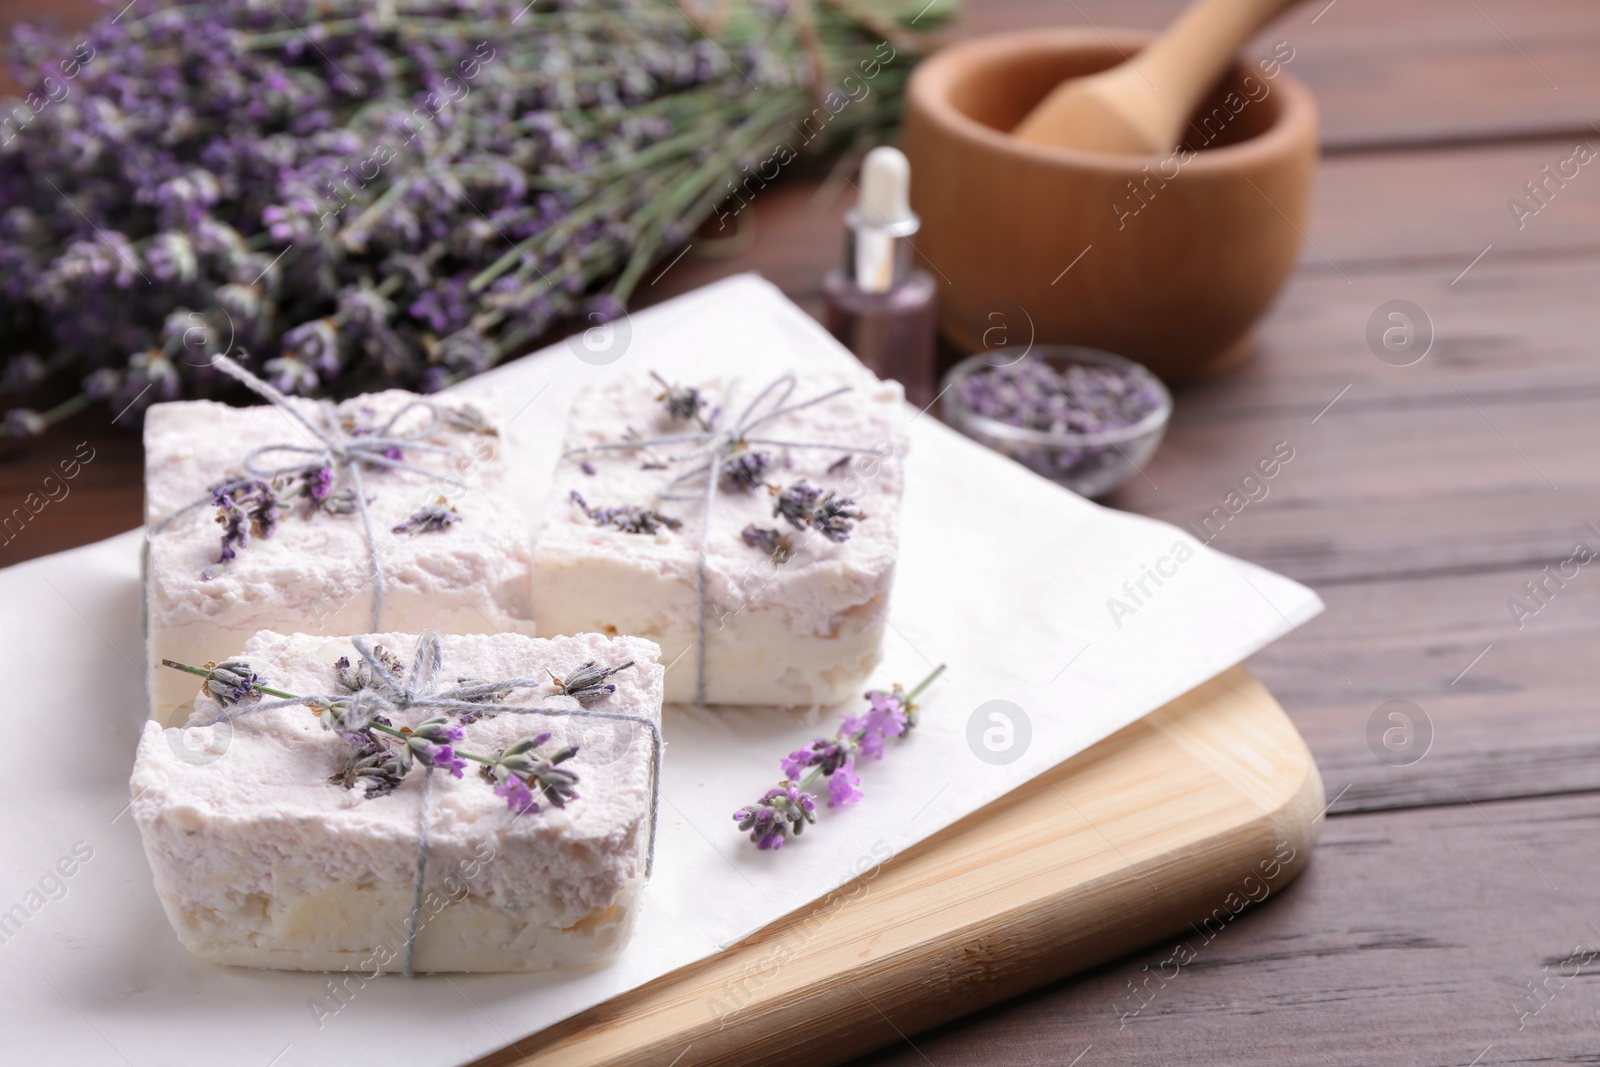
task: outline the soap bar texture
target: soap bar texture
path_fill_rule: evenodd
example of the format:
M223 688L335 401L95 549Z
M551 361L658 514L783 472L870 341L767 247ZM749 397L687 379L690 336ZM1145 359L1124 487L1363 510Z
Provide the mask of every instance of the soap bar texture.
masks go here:
M402 462L463 483L453 484L413 471L364 462L359 470L383 584L381 617L374 626L373 558L348 469L323 466L317 439L286 412L271 406L237 408L210 401L157 404L148 411L145 424L147 553L145 591L152 717L167 725L183 721L183 705L195 692L190 678L157 667L163 657L196 664L225 657L260 629L345 634L379 630L533 634L528 518L507 490L501 419L486 403L430 398L431 412L410 392L389 391L345 400L333 416L347 440L373 436L399 413L391 435L416 439L393 454ZM246 462L255 450L284 444L303 449L256 452L256 469L299 468L266 481L278 506L264 505L261 489L250 485L233 496L243 517L209 501L213 486L246 476ZM326 427L329 409L310 400L290 400L316 427ZM223 549L230 516L249 539ZM316 501L307 485L322 470ZM259 512L273 516L264 527Z
M375 795L337 781L353 747L305 706L245 712L217 725L168 728L146 722L131 780L132 806L161 902L181 942L196 955L218 963L280 969L398 972L402 967L419 854L424 768L416 764L390 793ZM415 971L527 971L588 966L608 961L625 945L634 923L650 832L653 749L649 729L639 722L498 712L465 724L457 748L493 758L519 738L550 732L542 753L576 743L579 753L560 765L578 775L576 799L515 815L470 761L459 779L439 768L430 774L426 880L415 945ZM644 717L659 725L662 671L653 643L590 634L546 640L503 633L491 636L443 636L439 686L551 674L559 680L591 661L604 668L634 663L609 679L615 690L588 705L592 710ZM349 639L261 632L238 652L265 685L299 695L341 693L335 661L362 662ZM514 691L503 704L565 709L584 706L551 687ZM410 634L382 634L362 638L410 665L418 639ZM207 722L221 710L209 697L196 702L194 723ZM423 708L398 711L393 726L414 726L426 716Z
M629 377L581 391L572 408L565 446L535 545L535 596L541 633L592 632L638 634L662 646L668 701L791 706L827 705L857 696L879 658L897 555L906 425L912 417L899 386L864 373L805 377L764 393L766 381L665 383L650 377ZM821 523L794 524L774 511L798 485L815 502L848 500L850 518L830 529ZM838 395L762 422L760 413L799 404L843 388ZM706 525L706 464L710 462L719 480ZM602 447L687 434L687 439L635 448ZM703 679L698 676L702 618L705 659ZM734 431L742 424L753 426L742 440Z

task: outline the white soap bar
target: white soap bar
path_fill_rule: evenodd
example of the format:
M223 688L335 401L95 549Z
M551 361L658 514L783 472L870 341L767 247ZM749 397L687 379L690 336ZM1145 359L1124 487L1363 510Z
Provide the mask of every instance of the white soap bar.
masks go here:
M401 448L401 461L456 478L465 489L414 472L365 464L360 471L384 581L382 616L374 628L371 558L360 514L349 510L350 480L336 470L328 489L347 510L313 506L300 475L281 476L277 494L284 504L270 537L254 534L223 563L223 510L209 503L182 514L161 529L156 526L228 478L240 477L251 450L271 445L319 446L315 438L286 413L268 405L242 409L208 401L155 404L146 415L146 521L149 532L145 592L152 717L171 725L195 689L181 674L158 668L162 657L196 664L223 658L260 629L346 634L376 629L457 633L534 632L531 614L531 556L525 515L507 491L499 415L479 400L468 404L432 397L440 420L415 448ZM399 390L346 400L338 406L338 419L349 434L369 434L418 397ZM455 513L453 523L441 529L394 530L442 498ZM259 470L318 462L313 453L273 451L256 458ZM425 428L428 413L413 408L395 424L396 434ZM320 428L325 418L316 403L295 399L296 407Z
M748 462L758 453L769 461L752 487L724 477L711 507L709 533L704 533L704 475L682 478L707 461L703 440L608 451L594 446L700 432L702 417L723 434L737 425L766 382L690 382L704 401L695 418L683 418L693 401L681 399L676 414L662 383L645 376L585 389L573 404L564 450L535 547L534 597L541 633L596 632L638 634L662 646L668 701L689 702L697 698L699 570L703 544L706 585L704 700L709 703L797 706L829 704L857 696L879 657L895 567L906 425L911 416L898 385L862 375L806 377L796 383L785 404L801 403L847 385L850 391L756 425L744 446L719 438L715 462ZM847 540L832 540L813 526L799 528L774 513L781 490L797 485L854 502ZM628 511L646 509L669 522ZM775 554L772 537L784 539Z
M373 796L333 781L352 748L305 706L244 713L222 724L177 729L146 722L131 780L132 806L161 901L182 943L198 956L220 963L266 968L397 972L401 968L418 858L423 769L415 765L391 794ZM502 713L464 725L457 747L493 758L518 738L552 732L540 751L549 755L570 742L581 751L561 766L578 774L577 799L515 816L470 761L461 780L437 769L432 776L426 887L416 943L416 971L527 971L601 964L625 946L634 921L650 827L652 746L648 728L636 722ZM642 716L659 725L663 675L655 646L643 640L584 635L546 640L503 634L490 636L442 636L442 687L467 679L487 681L552 674L561 679L591 660L604 668L634 662L608 680L616 690L589 705L592 710ZM362 662L348 639L262 632L239 653L265 685L297 695L339 695L335 661ZM556 694L550 688L516 691L504 703L579 709L576 697ZM418 638L385 633L366 638L410 665ZM195 703L195 723L215 717L219 707L208 697ZM393 724L414 726L424 715L412 708Z

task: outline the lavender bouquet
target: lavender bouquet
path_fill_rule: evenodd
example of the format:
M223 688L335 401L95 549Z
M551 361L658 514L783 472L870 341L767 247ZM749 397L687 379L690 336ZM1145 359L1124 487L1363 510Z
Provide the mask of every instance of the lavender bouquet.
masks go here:
M0 395L78 386L72 398L42 413L13 406L3 418L9 434L31 435L95 401L136 414L153 401L220 394L234 386L208 365L219 352L252 353L263 376L285 393L343 395L390 385L433 391L518 353L554 323L579 313L598 323L618 315L651 265L703 224L729 229L741 208L800 155L880 131L892 118L923 33L948 17L951 0L682 0L384 0L222 0L205 4L139 0L69 41L23 26L13 36L13 70L27 94L0 107Z

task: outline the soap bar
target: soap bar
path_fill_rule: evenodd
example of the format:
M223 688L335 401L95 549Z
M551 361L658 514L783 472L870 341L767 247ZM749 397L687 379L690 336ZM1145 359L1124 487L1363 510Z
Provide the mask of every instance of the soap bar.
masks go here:
M248 701L228 707L238 715L217 725L168 728L146 721L131 780L132 806L162 905L182 943L196 955L218 963L277 969L397 972L402 968L418 858L424 767L416 763L391 792L368 796L364 783L339 782L353 747L304 705L252 711ZM517 814L470 761L459 779L442 769L432 771L425 889L415 945L415 971L524 971L591 966L612 958L629 940L642 884L651 824L653 748L648 728L635 721L500 712L465 723L455 747L492 758L520 738L552 733L536 750L549 756L571 743L580 751L559 766L577 774L576 799ZM490 636L441 635L440 686L551 675L549 688L512 691L502 704L575 709L586 705L556 690L587 663L608 669L633 661L587 698L591 710L639 716L659 725L662 671L654 644L638 639L584 635L546 640L504 633ZM299 695L346 693L336 663L364 664L349 639L261 632L238 653L265 686ZM363 637L369 648L381 646L409 668L419 639L402 633ZM196 701L193 723L209 722L222 708L210 697ZM395 727L418 725L425 710L411 707L391 718Z
M152 405L145 419L147 545L145 595L152 718L173 725L195 690L191 678L157 667L163 657L195 664L220 659L261 629L344 634L383 630L463 633L534 632L530 602L532 564L525 512L506 489L505 445L498 415L483 399L465 402L390 391L349 399L333 411L309 400L288 401L320 430L333 418L347 440L370 438L399 414L389 435L409 440L384 459L407 464L463 484L380 463L362 463L359 472L383 580L382 613L375 626L372 555L348 470L321 464L318 440L286 411L270 406L235 408L209 400ZM298 468L256 486L245 474L253 452L255 469ZM226 507L211 503L212 488L243 480Z
M827 705L856 696L880 657L896 561L906 423L913 417L898 386L863 373L804 377L768 388L765 381L674 383L642 375L591 386L576 397L550 499L535 544L534 596L541 633L596 632L645 636L663 648L668 702L796 706ZM706 527L706 479L708 462L719 478ZM761 415L836 393L824 400L763 421ZM702 693L698 673L703 608L705 663ZM637 447L614 447L664 438L684 439ZM705 602L700 597L703 558Z

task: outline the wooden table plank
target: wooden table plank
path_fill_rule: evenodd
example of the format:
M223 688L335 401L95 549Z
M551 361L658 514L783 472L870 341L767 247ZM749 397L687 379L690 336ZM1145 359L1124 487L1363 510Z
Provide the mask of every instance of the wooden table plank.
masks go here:
M1279 897L1232 920L1208 941L1201 930L938 1031L900 1039L883 1023L888 1049L855 1062L855 1067L1096 1067L1215 1063L1246 1067L1341 1067L1345 1065L1596 1064L1595 1017L1600 1007L1600 908L1594 890L1600 867L1593 840L1600 828L1600 796L1586 796L1330 818L1309 869Z
M1539 576L1535 569L1322 588L1329 611L1303 628L1303 636L1282 641L1251 660L1251 666L1286 707L1317 757L1335 812L1401 806L1600 789L1600 717L1595 716L1594 650L1600 643L1600 570L1591 564L1559 590L1552 584L1542 605L1526 596L1523 583ZM1382 763L1367 732L1369 720L1390 700L1411 700L1431 724L1431 750L1412 749L1418 761L1403 767ZM1521 616L1521 629L1506 603L1514 596L1538 607L1537 614ZM1589 544L1600 551L1600 539L1590 534Z
M1452 0L1308 0L1260 33L1247 50L1265 55L1277 41L1288 41L1295 52L1288 68L1315 91L1323 117L1323 144L1332 150L1483 140L1540 133L1588 134L1600 116L1595 107L1600 71L1591 60L1600 41L1600 9L1584 0L1472 0L1471 4ZM1057 24L1158 29L1183 7L1182 0L1011 0L1005 3L972 3L964 29L971 34Z

